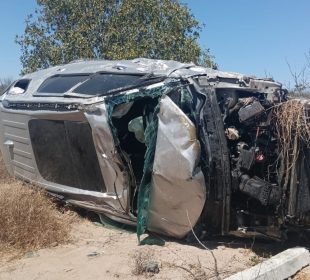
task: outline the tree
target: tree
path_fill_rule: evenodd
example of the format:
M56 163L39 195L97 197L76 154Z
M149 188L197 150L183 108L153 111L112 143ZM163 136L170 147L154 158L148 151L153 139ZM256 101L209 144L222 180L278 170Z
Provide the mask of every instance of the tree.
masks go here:
M176 0L41 0L37 0L38 7L33 15L28 15L24 34L16 37L16 42L20 45L22 54L21 59L24 73L62 63L67 63L73 60L97 58L110 59L130 59L138 57L143 57L159 59L171 59L186 62L193 62L215 67L213 59L208 50L200 47L198 42L201 26L187 7Z
M300 70L294 70L290 63L287 60L287 63L291 76L293 80L293 87L290 87L290 93L294 96L301 96L309 98L310 92L310 49L305 55L305 63Z
M5 79L0 78L0 96L8 86L11 85L12 81L13 83L12 79L8 78L3 78Z

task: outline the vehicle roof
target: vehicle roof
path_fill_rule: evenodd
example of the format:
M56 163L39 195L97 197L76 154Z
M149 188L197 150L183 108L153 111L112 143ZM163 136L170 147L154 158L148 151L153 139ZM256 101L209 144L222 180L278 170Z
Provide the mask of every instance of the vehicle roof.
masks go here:
M26 75L23 77L32 79L60 74L77 74L101 72L122 73L152 74L160 76L179 77L183 77L193 76L199 74L208 74L211 76L217 76L235 78L241 78L245 75L235 73L218 71L210 68L201 67L191 63L183 63L171 60L160 60L141 58L130 60L80 60L71 62L67 64L60 65L41 70Z
M183 63L171 60L160 60L142 58L138 58L131 60L84 60L74 61L67 64L60 65L37 71L26 75L21 78L31 79L27 92L35 93L40 85L48 78L55 75L82 74L91 74L99 72L104 72L122 74L139 74L144 75L151 74L155 76L160 76L172 78L186 78L200 75L204 75L208 81L214 81L214 86L219 88L224 87L261 89L273 87L274 88L281 87L281 84L275 82L269 79L258 79L253 76L248 76L237 73L220 71L209 68L198 66L192 63Z

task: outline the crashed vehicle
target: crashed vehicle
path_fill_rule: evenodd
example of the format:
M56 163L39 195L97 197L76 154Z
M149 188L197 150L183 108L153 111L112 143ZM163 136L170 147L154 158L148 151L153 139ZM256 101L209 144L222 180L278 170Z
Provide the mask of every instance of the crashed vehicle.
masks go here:
M16 178L33 183L71 204L92 210L115 221L136 226L138 237L147 231L183 239L194 229L197 233L211 235L265 236L275 239L283 239L289 229L307 230L310 223L309 167L306 159L310 154L306 146L291 176L284 184L278 137L273 118L274 108L286 101L287 91L278 83L270 80L229 73L178 62L146 59L136 59L127 61L78 61L38 71L24 76L12 84L3 94L1 102L1 149L7 169Z

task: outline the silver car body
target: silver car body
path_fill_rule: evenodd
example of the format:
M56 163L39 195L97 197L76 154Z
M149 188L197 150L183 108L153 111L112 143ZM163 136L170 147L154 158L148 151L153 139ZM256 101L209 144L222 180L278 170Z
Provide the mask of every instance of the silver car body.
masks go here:
M200 67L193 64L139 58L128 61L78 61L45 69L26 75L17 81L3 94L0 105L1 116L0 145L6 166L11 175L39 186L72 204L101 213L117 221L129 224L139 224L138 235L146 230L179 238L183 238L201 218L210 197L208 186L210 184L201 167L201 157L210 143L203 148L197 127L190 115L200 117L201 111L186 114L173 100L169 93L175 88L185 91L196 88L212 91L231 92L262 93L269 102L280 102L281 85L271 80L262 79ZM108 91L89 94L77 92L78 88L93 77L100 74L115 75L137 75L142 82ZM137 100L142 103L136 106L142 112L151 110L150 118L145 112L143 116L137 116L129 129L136 137L138 150L142 141L148 147L137 159L123 139L115 137L126 127L121 123L123 117L128 115ZM219 221L218 233L225 234L230 231L230 215L231 187L221 190L221 202L216 213ZM40 87L52 77L66 77L72 75L85 77L64 92L41 92ZM230 174L230 165L227 150L221 150L223 157L220 168L225 172ZM148 150L152 141L156 141L156 148ZM156 127L152 127L151 118L156 119ZM136 164L144 171L134 171ZM149 104L142 109L144 98ZM230 176L223 184L230 185ZM209 150L207 160L212 161ZM181 94L184 98L188 96L186 92ZM228 101L233 102L233 95ZM147 139L148 130L151 136Z

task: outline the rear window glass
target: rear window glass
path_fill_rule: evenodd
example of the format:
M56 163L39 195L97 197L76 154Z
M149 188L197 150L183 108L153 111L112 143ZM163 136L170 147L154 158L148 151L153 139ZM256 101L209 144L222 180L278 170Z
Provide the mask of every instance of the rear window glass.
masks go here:
M90 78L90 79L79 86L74 90L75 93L89 95L105 94L110 91L125 87L128 87L136 84L136 82L143 76L139 75L132 75L128 74L124 75L120 74L98 74Z
M64 93L66 92L76 85L82 82L83 82L89 78L89 75L61 75L57 76L54 76L49 78L45 80L39 88L38 91L40 93Z

